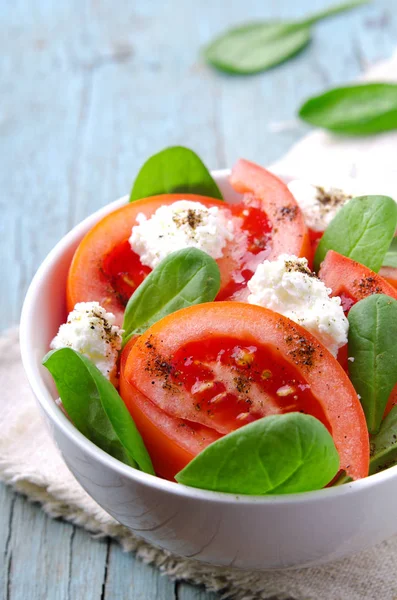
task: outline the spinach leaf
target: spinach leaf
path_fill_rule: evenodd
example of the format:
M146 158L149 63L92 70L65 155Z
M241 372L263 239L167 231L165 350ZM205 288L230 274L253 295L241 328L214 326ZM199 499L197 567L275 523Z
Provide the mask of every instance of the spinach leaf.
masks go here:
M300 108L299 115L303 120L313 125L327 129L336 133L352 135L367 135L397 129L397 84L385 83L368 83L336 88L309 99Z
M339 457L332 438L323 424L312 416L299 413L282 414L263 418L242 427L211 444L199 454L181 471L175 477L179 483L208 490L242 494L262 495L267 494L283 494L301 492L322 488L332 480L339 468Z
M234 74L251 74L266 70L290 58L307 46L311 38L311 25L322 19L365 3L368 0L357 0L329 8L300 21L276 22L260 22L242 25L231 29L220 35L204 49L204 56L208 63L222 71Z
M192 150L181 146L174 146L163 150L149 158L141 168L134 182L130 196L130 202L143 198L161 194L182 192L203 195L223 200L220 190L202 161Z
M220 36L207 46L204 51L204 56L208 63L220 70L233 74L253 74L270 68L288 59L299 52L310 42L311 36L310 26L288 23L252 23L231 29Z
M387 296L376 294L361 300L352 307L349 313L348 355L355 360L349 363L349 374L352 382L361 399L367 422L369 432L374 435L379 429L389 396L397 380L397 301Z
M383 266L385 266L397 268L397 237L394 237L384 259L383 264Z
M382 423L379 431L376 436L371 437L371 453L369 474L371 475L397 464L397 406L394 406Z
M185 307L214 300L219 291L220 285L220 273L216 261L203 251L195 248L186 248L172 253L162 261L146 278L132 295L126 307L123 325L125 342L133 335L142 333L154 323L167 315Z
M154 474L152 463L141 437L129 412L115 388L88 358L70 348L62 348L50 352L43 358L43 364L50 372L55 381L60 397L67 413L78 430L96 445L106 452L124 463L148 473Z
M397 223L397 204L388 196L361 196L348 201L337 213L327 228L316 250L314 261L315 269L318 270L321 263L324 259L327 252L331 249L364 265L376 272L380 269L393 238Z

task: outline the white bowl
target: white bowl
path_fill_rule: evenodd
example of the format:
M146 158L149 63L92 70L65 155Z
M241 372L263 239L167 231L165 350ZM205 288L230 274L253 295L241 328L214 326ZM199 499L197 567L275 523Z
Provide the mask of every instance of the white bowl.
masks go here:
M397 492L397 466L360 481L338 487L294 495L258 497L217 493L186 487L134 470L104 452L88 440L73 426L54 402L57 395L50 375L40 363L65 315L65 286L69 264L75 249L85 233L102 217L127 201L123 198L94 213L66 235L49 254L37 272L27 293L21 317L21 347L23 363L31 386L51 431L68 467L85 490L112 516L139 536L175 554L209 563L258 570L317 565L356 552L383 540L397 532L396 502ZM228 171L217 171L213 174L229 202L237 201L238 196L228 184Z

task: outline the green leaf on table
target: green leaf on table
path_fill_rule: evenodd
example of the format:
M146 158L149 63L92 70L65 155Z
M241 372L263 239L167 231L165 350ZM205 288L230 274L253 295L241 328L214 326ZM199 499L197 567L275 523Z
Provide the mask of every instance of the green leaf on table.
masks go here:
M356 0L332 7L299 21L276 22L276 21L248 23L231 29L220 35L204 49L204 56L208 63L222 71L234 74L251 74L266 70L285 61L302 50L311 41L311 27L314 23L338 13L366 3L367 0Z
M141 168L134 182L130 196L130 202L143 198L162 194L177 193L189 193L212 197L218 199L224 199L216 183L200 158L190 149L180 146L166 148L148 159Z
M208 490L241 494L263 495L268 494L283 494L303 492L322 488L332 480L339 468L339 456L331 436L323 424L312 416L299 413L290 413L282 415L275 415L263 418L242 427L211 444L199 454L181 471L176 476L176 480L181 484Z
M394 237L388 250L383 261L383 265L381 266L385 266L397 268L397 237Z
M370 441L371 453L369 473L371 475L386 469L397 464L397 406L394 406L382 423L378 433L374 436L372 436Z
M302 106L299 111L300 118L314 126L324 128L336 133L351 135L366 135L379 133L397 128L397 84L387 83L367 83L335 88L307 100Z
M50 352L43 358L43 364L50 372L56 384L63 405L69 417L78 430L96 445L109 454L126 464L150 474L154 474L152 463L143 441L129 412L114 386L87 357L69 348L62 348Z
M286 60L299 52L311 41L311 26L305 25L274 23L252 23L231 29L219 37L206 47L204 53L205 59L212 65L220 70L234 74L251 74L268 69Z
M397 203L389 197L372 195L354 198L346 203L337 213L330 223L321 239L316 251L314 261L315 270L318 270L328 250L333 250L366 266L377 273L381 267L394 235L397 224Z
M354 359L349 365L349 376L359 396L366 417L368 429L371 434L375 434L379 429L388 399L393 388L397 381L397 301L389 296L375 294L364 299L355 304L349 311L348 356Z
M132 295L126 307L123 325L124 333L123 337L125 343L132 335L141 334L149 327L162 318L182 308L214 300L219 291L220 285L220 272L216 261L203 251L195 248L186 248L170 254L149 274Z

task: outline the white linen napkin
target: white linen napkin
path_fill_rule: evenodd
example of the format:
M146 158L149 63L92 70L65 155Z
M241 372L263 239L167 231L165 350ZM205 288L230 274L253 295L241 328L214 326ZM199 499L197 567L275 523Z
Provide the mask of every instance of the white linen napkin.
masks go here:
M294 571L243 572L228 568L214 567L173 556L141 540L103 511L86 493L69 472L47 431L25 377L20 358L17 328L5 332L0 339L0 388L1 392L0 413L0 479L32 500L40 502L44 510L52 516L64 518L98 535L105 535L117 538L125 550L135 551L142 560L154 564L171 577L188 580L222 593L222 597L243 600L265 599L322 600L394 600L397 596L397 537L380 544L373 549L330 565ZM271 167L277 172L291 174L321 183L331 182L342 187L349 177L357 180L366 193L382 193L397 197L397 131L367 138L342 138L315 131L302 140L280 161ZM366 78L382 80L397 80L397 52L393 58L372 68Z

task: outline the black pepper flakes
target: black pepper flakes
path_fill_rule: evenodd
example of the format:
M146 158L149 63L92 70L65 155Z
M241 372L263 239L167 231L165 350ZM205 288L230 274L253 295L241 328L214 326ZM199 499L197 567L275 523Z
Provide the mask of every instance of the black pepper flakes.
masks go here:
M291 222L295 219L298 213L298 207L296 206L291 205L287 205L282 207L279 209L280 216L276 219L279 220L288 220Z

